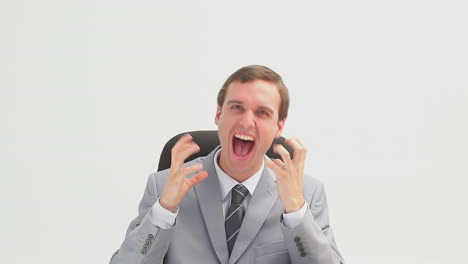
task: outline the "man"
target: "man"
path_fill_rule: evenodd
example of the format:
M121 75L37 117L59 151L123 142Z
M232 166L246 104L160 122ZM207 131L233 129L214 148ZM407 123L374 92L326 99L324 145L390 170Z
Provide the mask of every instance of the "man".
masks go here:
M288 91L279 75L267 67L254 65L241 68L227 79L218 95L218 106L215 119L221 145L207 156L183 164L189 156L199 151L199 147L188 134L179 139L172 150L172 160L170 169L150 175L143 198L139 206L139 216L130 223L124 243L111 259L111 263L221 263L225 264L244 263L313 263L320 264L343 263L343 259L336 246L332 230L329 225L327 202L322 184L303 173L306 150L298 139L287 139L286 143L295 150L292 158L282 145L275 145L274 149L283 159L270 160L265 154L275 138L280 137L286 120L289 103Z

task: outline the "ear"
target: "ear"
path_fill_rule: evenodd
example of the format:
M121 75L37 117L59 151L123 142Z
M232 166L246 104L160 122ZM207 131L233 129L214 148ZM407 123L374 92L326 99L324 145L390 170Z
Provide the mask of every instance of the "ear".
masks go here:
M219 124L219 121L221 113L221 108L219 105L217 108L215 119L215 123L218 127Z
M278 126L277 134L276 132L275 138L279 138L281 137L284 126L286 120L285 119L281 119L283 120L279 120L277 123L277 128Z

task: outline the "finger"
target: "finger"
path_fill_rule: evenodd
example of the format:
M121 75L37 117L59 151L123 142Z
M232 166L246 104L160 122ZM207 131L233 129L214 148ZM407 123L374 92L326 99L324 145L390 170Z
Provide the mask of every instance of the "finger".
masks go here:
M279 144L276 144L274 147L274 152L280 155L282 159L282 160L286 167L288 167L292 165L292 160L291 162L290 154L283 145Z
M187 179L190 185L193 186L201 182L207 178L208 176L208 172L204 171L202 171L196 174L196 175L189 179Z
M292 137L292 138L285 139L285 143L286 142L288 143L292 141L299 145L300 147L304 148L304 146L302 142L296 137Z
M200 151L200 148L196 143L192 142L191 143L187 143L187 144L182 146L178 153L174 153L176 158L178 162L184 163L186 159L190 157L192 155Z
M185 133L187 134L182 135L177 141L173 148L176 148L181 145L185 143L191 142L193 139L193 138L189 133Z
M192 138L188 133L180 138L171 151L171 158L172 162L171 163L176 166L180 166L184 163L187 158L196 153L200 151L200 147L194 142L193 143Z
M292 147L294 151L294 156L293 161L295 164L299 164L299 163L304 161L305 159L307 150L306 149L300 140L296 138L285 139L285 143Z
M284 169L285 165L283 161L280 159L274 159L273 162L279 167L283 169Z
M175 156L172 154L177 153L178 153L182 147L184 145L188 143L192 142L193 139L191 135L187 133L183 135L177 140L177 141L172 148L171 151L172 156Z
M284 168L284 163L279 159L269 160L271 159L265 159L266 165L271 169L278 175L281 173Z
M203 165L201 163L197 163L190 166L184 168L183 177L185 177L197 171L199 171L203 169Z

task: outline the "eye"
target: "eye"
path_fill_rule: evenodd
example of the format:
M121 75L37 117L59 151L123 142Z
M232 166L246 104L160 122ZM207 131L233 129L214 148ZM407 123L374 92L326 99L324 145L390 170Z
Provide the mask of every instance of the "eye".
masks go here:
M270 115L270 113L268 111L264 110L259 110L258 113L261 117L269 117Z
M235 104L231 106L231 109L238 110L243 110L243 107L241 105Z

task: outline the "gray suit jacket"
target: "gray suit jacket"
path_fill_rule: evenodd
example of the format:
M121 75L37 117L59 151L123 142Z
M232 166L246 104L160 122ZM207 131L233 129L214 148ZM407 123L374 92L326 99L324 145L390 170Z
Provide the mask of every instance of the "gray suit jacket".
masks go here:
M139 215L130 223L125 239L120 248L113 256L110 263L114 264L147 263L175 263L179 264L190 263L220 263L224 264L245 263L283 264L288 263L309 263L320 264L343 263L343 259L336 246L333 233L329 223L327 203L323 185L311 177L304 175L304 196L308 203L309 207L302 223L290 229L282 225L283 206L278 197L275 174L269 169L265 168L246 211L243 223L230 257L228 253L222 208L220 187L214 165L214 155L218 148L205 157L196 159L186 164L202 163L204 168L209 174L208 178L190 190L179 205L179 210L175 225L169 229L162 229L152 224L149 218L150 210L161 194L168 176L168 170L150 174L145 192L139 206Z

